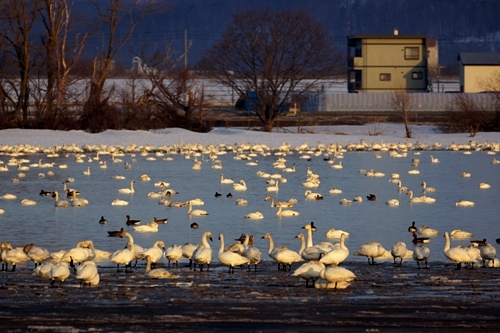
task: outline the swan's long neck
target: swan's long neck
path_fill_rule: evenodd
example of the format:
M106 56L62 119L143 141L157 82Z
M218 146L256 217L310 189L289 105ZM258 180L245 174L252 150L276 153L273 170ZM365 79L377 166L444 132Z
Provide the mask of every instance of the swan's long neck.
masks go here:
M189 199L188 203L189 209L188 210L188 214L192 212L192 203Z
M448 232L445 232L445 244L444 249L443 251L445 252L449 250L450 248L450 240Z
M224 238L222 232L220 235L219 233L220 245L219 254L222 254L224 250Z
M269 196L271 200L271 208L274 208L274 197L270 196Z
M205 233L202 239L202 243L205 248L210 248L210 245L207 240L207 236ZM191 206L190 207L191 209Z
M307 228L307 238L308 236L307 243L307 247L312 247L313 245L312 234L312 230L311 228Z
M301 248L300 246L299 254L302 255L302 253L306 247L306 243L305 242L304 237L299 237L301 241Z
M278 210L276 214L277 215L279 215L277 216L281 215L282 209L281 205L278 206Z
M268 240L269 238L269 248L268 253L271 254L274 249L274 243L273 239L269 234Z
M243 244L244 250L247 250L248 248L249 241L249 237L246 233L245 235L245 239Z
M345 250L348 250L346 246L345 245L345 234L342 234L340 240L340 247Z
M409 197L410 201L413 197L413 193L410 189L408 192Z
M131 181L130 186L130 190L133 191L134 191L134 184L133 186L134 182L135 181Z
M55 196L55 200L56 202L59 201L59 196L57 191L54 191Z

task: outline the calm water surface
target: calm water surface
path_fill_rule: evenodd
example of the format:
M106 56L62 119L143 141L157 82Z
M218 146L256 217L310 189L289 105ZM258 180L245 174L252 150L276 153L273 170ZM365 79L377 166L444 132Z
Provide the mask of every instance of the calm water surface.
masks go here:
M74 156L51 158L41 155L22 156L35 164L41 158L44 163L55 162L54 168L31 168L18 184L10 181L19 174L16 166L10 166L8 172L0 172L1 195L8 193L18 195L16 200L0 200L0 208L6 211L0 218L3 228L1 241L9 241L15 246L23 246L31 242L54 251L73 248L79 240L92 239L97 249L114 251L123 247L127 241L117 238L107 238L107 231L124 227L129 230L138 244L148 248L157 240L164 240L167 246L189 242L198 243L203 232L209 230L214 236L213 247L219 248L217 233L224 232L227 243L244 232L256 236L255 244L263 253L267 252L268 242L260 237L267 232L271 233L277 246L285 245L298 250L301 243L294 237L305 230L300 228L313 220L319 231L314 234L314 242L325 241L324 233L331 228L347 230L351 235L346 244L351 252L350 260L367 260L352 255L363 243L376 240L389 250L396 241L404 241L410 249L412 236L407 230L413 220L418 226L427 225L440 231L430 244L431 260L446 261L442 251L444 243L443 232L460 229L472 232L475 240L485 238L494 243L499 236L498 219L500 192L500 165L490 164L494 156L480 151L467 156L461 152L439 151L422 151L420 155L410 152L407 157L399 158L390 157L388 152L381 153L382 158L376 158L374 152L346 152L343 159L337 159L334 163L343 162L344 169L332 169L322 156L314 157L310 161L300 158L301 154L295 152L285 157L287 166L297 163L296 173L284 173L272 166L279 156L257 156L258 166L246 166L247 161L233 159L233 153L218 156L223 166L222 170L210 168L213 164L205 154L201 158L204 162L201 170L192 170L193 158L187 160L182 154L172 154L159 157L154 161L146 160L146 156L128 154L122 157L123 163L113 163L108 154L100 157L107 162L107 169L101 169L97 161L88 162L87 158L96 154L87 154L84 163L76 163ZM278 200L299 199L298 204L292 209L301 213L298 217L277 217L266 198L266 180L257 175L257 171L282 174L287 180L274 195ZM169 208L158 203L158 199L148 198L147 193L161 190L153 184L158 181L170 182L170 187L179 193L172 198L177 202L200 197L205 202L204 206L193 207L208 211L209 215L202 217L188 217L186 208ZM41 190L62 192L62 182L69 177L76 179L69 187L78 189L90 203L87 207L54 208L54 198L38 196ZM421 195L421 182L436 188L437 192L427 194L437 199L435 204L410 204L405 193L399 194L397 185L388 181L393 173L399 173L403 184L413 190L416 195ZM158 233L137 233L125 224L127 214L145 224L154 217L170 219L167 225L160 225ZM320 176L320 186L311 190L323 194L324 200L305 201L304 196L307 166ZM248 190L241 192L219 182L220 172L227 178L246 181ZM359 169L372 169L385 173L385 177L369 177L359 173ZM353 199L357 195L362 195L363 202L345 206L338 204L341 198ZM412 158L420 158L419 175L408 174ZM134 195L119 194L117 189L129 187L130 180L136 180ZM245 220L244 215L258 210L264 214L263 220ZM476 203L474 207L457 207L454 203L461 199L471 200ZM37 206L23 206L19 203L24 197L37 201ZM129 206L112 206L111 202L117 198L129 201ZM249 202L249 206L236 206L236 198L246 198ZM386 206L386 201L393 198L401 201L398 207ZM327 191L334 187L341 189L343 194L331 195ZM492 184L490 189L478 189L480 181ZM378 197L378 201L368 201L365 196L372 193ZM40 178L37 174L53 171L56 175ZM97 223L102 215L110 222L104 226ZM464 171L472 173L472 178L463 178L459 175ZM430 154L439 159L439 164L430 163ZM82 175L87 166L91 166L91 176ZM139 181L141 174L148 174L150 181ZM124 175L126 180L116 180L111 177L118 174ZM191 222L197 222L201 228L195 230L190 228ZM459 240L451 244L469 244L469 240ZM131 169L124 169L125 160L132 165ZM4 155L0 159L6 164L10 157ZM68 169L57 168L62 163L68 164ZM172 161L163 160L165 156L172 157ZM215 192L222 193L221 197L215 198ZM225 197L232 192L233 198ZM264 260L271 260L264 254Z

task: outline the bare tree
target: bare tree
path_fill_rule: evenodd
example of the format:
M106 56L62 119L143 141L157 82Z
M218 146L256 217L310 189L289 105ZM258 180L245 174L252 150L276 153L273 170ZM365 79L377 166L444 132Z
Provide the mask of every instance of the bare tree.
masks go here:
M10 105L14 108L13 119L20 127L27 123L30 99L29 82L30 71L33 65L32 52L32 43L30 39L35 22L37 10L37 0L31 0L20 1L14 0L0 0L0 7L2 15L0 30L0 47L3 53L6 67L11 68L15 75L10 79L5 80L1 86L2 92L2 96L8 100Z
M392 93L392 96L389 102L390 105L393 110L399 113L405 126L406 138L412 138L412 130L410 126L411 108L411 97L409 93L404 90L397 90Z
M158 1L141 1L109 0L105 1L97 0L90 0L95 7L101 24L107 27L106 39L105 44L100 53L94 60L91 76L89 80L88 95L80 121L81 126L92 131L100 131L108 128L106 123L109 116L105 116L110 109L108 103L111 91L106 94L104 89L106 81L109 77L112 69L112 65L118 53L130 38L138 24L147 16L157 11L163 5ZM118 27L123 29L127 32L118 34Z
M67 89L71 81L69 77L75 66L81 58L82 51L87 38L90 34L77 34L70 40L68 34L72 32L72 27L75 23L75 19L71 14L71 10L70 6L66 0L44 0L38 10L44 30L41 40L44 51L45 70L46 76L45 94L43 100L44 104L39 107L42 118L45 122L53 122L59 112L59 115L63 108L63 104L67 99Z
M247 10L233 16L233 21L226 29L220 41L205 53L200 64L201 68L207 75L235 91L241 96L246 96L248 89L256 93L256 100L252 100L255 114L262 123L265 131L272 131L275 119L287 111L288 104L308 91L319 90L319 80L332 76L341 64L341 56L333 49L331 37L323 25L307 14L306 10L277 12L268 8L263 10Z
M205 128L202 119L194 119L194 114L197 108L200 116L203 108L203 101L204 97L203 88L198 85L196 74L187 68L180 68L180 65L184 59L185 53L177 57L171 49L168 43L164 52L157 51L148 57L145 53L141 57L144 61L144 65L142 69L145 76L151 84L151 90L147 92L149 100L159 107L161 115L171 126L177 126L193 130L199 130L203 131Z

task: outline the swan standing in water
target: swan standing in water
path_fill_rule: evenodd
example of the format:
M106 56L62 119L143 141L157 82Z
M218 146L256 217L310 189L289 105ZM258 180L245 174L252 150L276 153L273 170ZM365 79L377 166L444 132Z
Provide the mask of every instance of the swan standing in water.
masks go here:
M323 263L327 265L338 265L344 261L348 256L349 255L349 251L347 247L345 245L345 241L346 235L343 233L340 238L340 246L333 249L325 254L320 260L321 263Z
M492 261L496 259L497 252L495 248L491 244L487 243L485 245L480 248L480 255L482 259L483 265L484 268L485 266L485 262L488 261L488 262Z
M116 264L117 264L117 272L119 272L119 264L125 265L125 273L129 272L128 269L131 265L131 263L135 258L135 254L134 249L135 247L133 237L128 232L124 232L123 236L129 239L126 248L115 252L110 256L110 260Z
M100 281L100 276L99 276L96 264L92 261L87 261L77 268L76 273L76 279L80 280L80 288L83 284L87 284L89 287L98 285Z
M291 265L296 262L300 262L303 261L302 257L296 251L290 250L285 246L277 248L275 248L273 239L270 233L266 233L261 239L269 239L269 248L268 253L269 257L276 261L278 264L278 270L282 270L286 271L287 265L291 271ZM283 265L283 268L280 266Z
M156 265L156 262L162 258L164 254L165 249L165 245L163 241L159 240L153 244L153 246L143 251L142 254L143 257L150 256L152 266L154 266L153 269Z
M8 264L12 264L12 272L14 272L17 264L26 262L30 259L24 252L18 249L12 247L12 245L8 242L3 242L0 246L1 254L2 268L5 263L5 271L8 271Z
M470 256L467 251L467 247L461 247L461 246L450 248L450 237L448 232L444 232L445 241L445 245L443 251L444 255L451 261L457 263L457 270L461 270L461 263L474 263L475 261Z
M50 273L51 285L54 285L56 280L59 280L61 285L68 277L69 279L70 275L69 263L65 261L61 261L52 266Z
M420 262L423 261L425 262L425 267L423 268L427 269L427 263L430 257L430 249L420 243L421 244L416 245L414 249L413 255L413 259L417 262L418 267L420 270Z
M391 249L391 254L394 259L394 264L396 264L396 258L400 258L400 261L399 266L403 265L402 264L403 259L406 255L408 251L405 243L400 241L399 241L395 243Z
M243 246L244 250L241 254L249 260L249 262L247 268L248 271L250 271L250 265L253 264L254 266L254 271L257 271L257 265L260 263L261 259L261 253L259 249L253 246L249 246L250 242L250 238L247 234L243 234L244 238ZM253 236L251 236L252 240L252 244L253 242Z
M201 216L208 215L208 212L204 210L197 209L193 210L192 207L192 202L190 201L188 201L188 210L187 215L192 216Z
M198 245L197 249L193 252L192 256L193 264L194 264L193 269L195 272L196 268L196 264L199 264L200 272L203 271L203 265L206 264L207 266L207 272L209 271L209 267L212 259L212 250L207 240L213 241L211 232L207 231L202 236L202 244Z
M334 282L336 288L339 283L352 282L356 278L355 274L351 271L345 268L338 266L329 266L322 270L319 276L323 279L333 284Z
M368 263L369 265L373 265L375 264L374 259L385 255L386 251L382 245L380 243L376 242L369 242L363 245L362 245L360 249L354 253L354 255L359 256L366 256L368 259ZM371 258L371 263L370 261Z
M133 194L135 192L134 188L135 180L131 180L130 183L130 188L126 188L118 189L118 192L124 194Z
M238 253L230 251L224 251L224 237L222 233L219 233L220 247L218 254L218 259L220 263L229 267L228 274L234 274L234 267L235 265L239 266L245 264L250 265L250 260Z
M292 274L293 276L297 276L302 278L306 280L306 288L310 287L314 287L315 281L320 278L320 273L324 270L326 266L322 263L316 260L312 260L303 264L296 269ZM310 279L313 282L311 286L309 286Z
M165 256L168 260L168 265L170 268L170 264L172 260L178 268L178 262L183 256L183 247L179 245L173 244L172 246L168 247L165 251Z

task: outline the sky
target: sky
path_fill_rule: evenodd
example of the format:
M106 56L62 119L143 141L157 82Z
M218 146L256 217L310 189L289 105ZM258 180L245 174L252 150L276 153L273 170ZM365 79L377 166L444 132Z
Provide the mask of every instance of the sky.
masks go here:
M315 146L320 142L324 144L340 143L344 146L350 143L359 143L362 139L369 143L398 143L406 141L404 125L398 124L375 123L361 126L326 126L278 128L271 133L234 128L215 128L207 133L197 133L177 128L171 128L147 131L111 130L95 134L79 131L28 130L14 129L0 130L0 153L9 147L21 144L39 147L46 149L65 144L74 144L80 147L86 144L95 144L128 146L133 144L137 146L150 145L158 147L165 145L194 143L211 144L225 143L229 145L247 143L256 143L265 144L273 148L277 148L285 142L294 147L306 143L310 146ZM413 137L409 141L414 144L418 142L432 145L439 142L443 148L453 143L458 144L466 144L470 141L495 143L500 144L500 132L478 133L475 137L471 138L468 133L448 134L441 134L437 128L429 126L411 126ZM369 135L376 133L380 135Z

